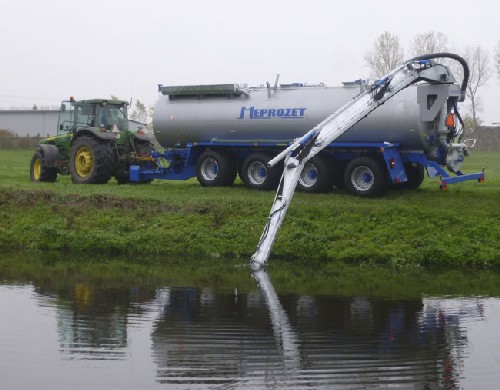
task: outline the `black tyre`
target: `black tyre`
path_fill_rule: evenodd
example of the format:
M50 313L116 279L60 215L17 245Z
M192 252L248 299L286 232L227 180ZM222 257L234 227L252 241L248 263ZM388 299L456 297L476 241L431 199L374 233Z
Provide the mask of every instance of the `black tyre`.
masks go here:
M359 157L349 162L345 169L344 178L345 187L351 194L364 197L375 197L384 195L387 191L389 185L385 169L381 162L374 158L370 157Z
M43 151L39 150L34 153L34 154L31 160L30 165L30 180L33 182L55 182L57 178L57 174L58 172L57 168L52 168L46 167L45 162Z
M334 182L333 170L331 164L323 158L316 156L307 162L299 178L297 188L299 191L311 193L322 193L330 191L332 189Z
M271 168L266 165L272 157L263 153L257 153L249 156L243 163L240 173L240 177L246 186L253 189L264 190L269 190L276 189L279 183L283 171L282 164Z
M74 184L103 184L107 183L114 173L114 155L113 150L109 144L93 137L83 136L76 140L71 149L70 158L70 173Z
M415 166L411 163L405 163L404 165L407 176L407 182L401 183L396 186L403 189L411 189L409 190L417 189L422 183L425 177L425 171L424 167L419 164L415 163Z
M237 166L234 160L227 154L223 152L211 150L207 150L200 155L197 162L197 176L198 180L202 186L210 187L221 186L229 186L233 184L237 174Z
M332 172L334 186L338 189L344 189L345 187L344 176L346 165L346 163L342 161L336 161L332 167L333 173Z

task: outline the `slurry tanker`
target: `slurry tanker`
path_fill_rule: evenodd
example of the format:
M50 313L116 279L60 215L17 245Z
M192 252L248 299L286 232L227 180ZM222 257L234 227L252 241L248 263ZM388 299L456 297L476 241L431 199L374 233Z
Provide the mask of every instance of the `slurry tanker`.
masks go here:
M202 186L231 186L238 175L247 187L263 190L276 189L283 172L283 162L269 166L269 161L348 102L374 87L363 80L345 83L338 87L297 83L280 85L277 77L275 83L254 87L238 84L227 84L172 86L158 85L159 97L153 116L153 133L164 152L155 151L144 133L128 131L125 118L126 102L103 100L64 102L61 114L65 121L59 125L59 135L43 141L32 160L31 177L33 181L54 181L57 174L71 173L74 183L105 183L114 176L121 183L131 182L144 183L154 179L183 180L196 177ZM343 188L354 195L370 197L383 195L390 187L417 188L422 182L426 173L432 177L439 177L441 188L453 183L469 180L484 180L483 172L464 176L460 169L469 148L473 146L474 140L463 140L463 124L458 109L458 102L463 100L464 84L459 86L447 66L433 66L441 72L437 79L423 79L406 86L399 93L372 112L364 112L354 120L351 128L327 145L304 165L296 188L306 192L328 192L332 187ZM99 119L108 108L114 108L120 120Z

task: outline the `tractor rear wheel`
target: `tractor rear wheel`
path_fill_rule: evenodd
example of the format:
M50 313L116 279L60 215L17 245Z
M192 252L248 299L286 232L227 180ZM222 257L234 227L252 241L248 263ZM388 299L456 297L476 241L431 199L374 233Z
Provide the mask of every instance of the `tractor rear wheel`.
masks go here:
M39 150L34 153L34 154L31 160L30 165L30 180L33 182L55 182L57 178L57 168L50 168L45 165L45 160L43 152Z
M70 158L70 171L73 183L78 184L103 184L107 183L114 173L114 155L113 150L109 144L93 137L83 136L76 140L71 149Z

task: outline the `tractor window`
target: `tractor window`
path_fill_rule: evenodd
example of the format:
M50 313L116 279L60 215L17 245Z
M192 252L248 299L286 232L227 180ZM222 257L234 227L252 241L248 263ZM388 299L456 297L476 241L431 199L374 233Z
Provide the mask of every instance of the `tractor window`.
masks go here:
M74 107L71 101L63 101L61 105L59 116L58 130L58 134L71 132L73 129L73 121Z
M128 130L127 111L126 106L120 106L112 104L101 105L100 112L100 126L105 128L110 129L115 125L121 130Z
M96 104L83 103L75 105L75 120L77 128L86 127L96 127L97 125L95 122L97 108Z

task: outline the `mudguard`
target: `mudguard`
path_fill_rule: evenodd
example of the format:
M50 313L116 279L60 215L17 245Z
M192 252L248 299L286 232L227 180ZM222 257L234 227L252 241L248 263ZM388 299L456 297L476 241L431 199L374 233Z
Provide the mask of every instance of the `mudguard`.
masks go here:
M59 157L59 150L55 145L47 144L41 144L40 143L39 148L43 153L44 157L44 163L46 167L51 168L56 168L57 166L57 162L60 158Z

